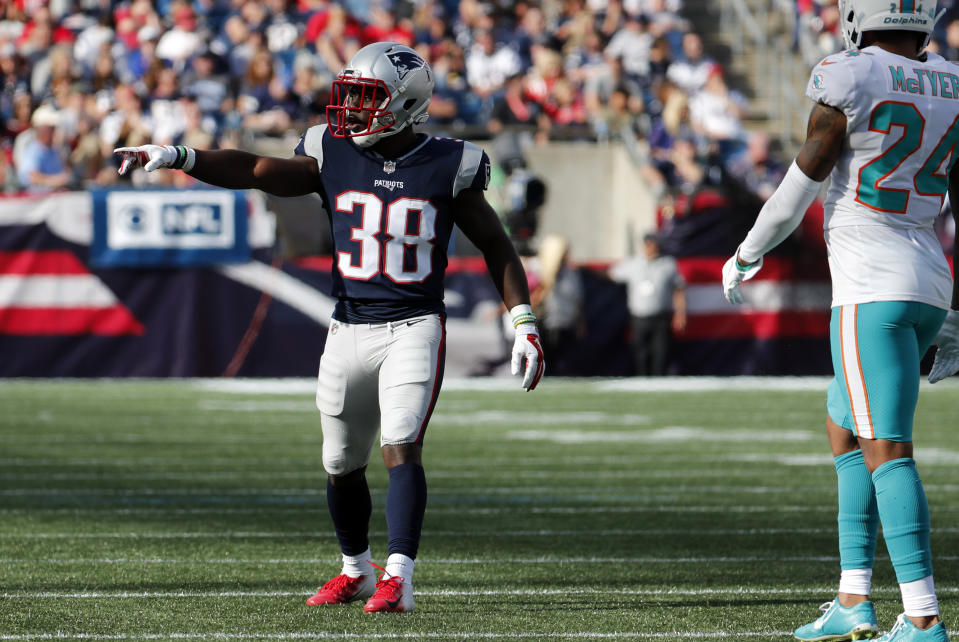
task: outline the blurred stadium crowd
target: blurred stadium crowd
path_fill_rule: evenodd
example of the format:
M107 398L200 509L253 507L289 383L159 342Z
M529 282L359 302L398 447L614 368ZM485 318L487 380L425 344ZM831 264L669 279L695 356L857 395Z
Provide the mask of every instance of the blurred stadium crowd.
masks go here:
M656 187L681 187L704 179L704 156L721 146L726 158L736 160L730 150L747 150L741 119L746 101L726 87L723 70L703 53L702 41L679 14L681 0L499 0L133 0L11 0L0 15L0 133L0 184L6 193L106 185L117 181L112 148L149 142L209 148L247 146L256 136L291 136L324 119L330 81L357 49L374 40L392 40L412 45L432 64L437 79L429 125L434 131L461 137L507 140L492 154L506 165L520 158L522 145L550 139L649 141L649 165L644 172ZM155 180L190 181L177 172Z
M680 15L680 0L128 0L8 0L0 12L0 187L6 194L109 185L118 180L112 148L149 142L207 148L250 147L258 137L296 137L308 126L324 121L331 80L358 48L376 40L393 40L414 46L433 66L437 82L428 125L433 132L473 139L492 139L490 151L506 170L521 164L523 146L550 139L623 140L641 161L641 172L658 195L667 199L730 175L758 198L769 196L785 169L769 154L776 142L763 133L748 135L741 124L747 108L745 97L728 87L723 68L704 53L702 39ZM812 63L841 47L835 0L798 0L796 45ZM944 22L937 45L945 53L959 54L959 22ZM190 177L173 172L152 174L149 180L190 183Z

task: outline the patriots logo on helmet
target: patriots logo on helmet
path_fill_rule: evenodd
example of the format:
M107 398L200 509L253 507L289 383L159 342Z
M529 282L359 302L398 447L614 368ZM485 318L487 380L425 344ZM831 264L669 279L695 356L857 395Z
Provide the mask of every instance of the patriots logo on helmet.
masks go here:
M411 72L417 69L423 68L426 64L423 59L411 51L398 51L387 54L387 57L393 65L396 70L398 78L402 80Z

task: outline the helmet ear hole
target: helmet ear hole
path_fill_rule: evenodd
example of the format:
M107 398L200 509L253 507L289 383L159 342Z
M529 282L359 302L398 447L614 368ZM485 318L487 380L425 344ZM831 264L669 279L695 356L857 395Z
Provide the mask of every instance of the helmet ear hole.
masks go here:
M416 104L417 100L415 99L408 99L404 102L403 109L406 111L408 111Z

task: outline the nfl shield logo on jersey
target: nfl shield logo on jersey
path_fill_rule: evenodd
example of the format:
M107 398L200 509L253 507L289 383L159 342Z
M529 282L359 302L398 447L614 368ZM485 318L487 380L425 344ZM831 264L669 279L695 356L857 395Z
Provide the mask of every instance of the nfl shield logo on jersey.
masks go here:
M384 173L389 174L394 173L396 169L396 165L395 161L389 160L384 162L383 169Z

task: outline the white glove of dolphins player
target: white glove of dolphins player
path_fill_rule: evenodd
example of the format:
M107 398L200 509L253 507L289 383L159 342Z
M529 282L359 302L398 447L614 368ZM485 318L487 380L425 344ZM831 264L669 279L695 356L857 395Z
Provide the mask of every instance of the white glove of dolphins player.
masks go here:
M139 165L149 172L153 171L159 168L182 169L189 172L195 164L195 150L181 145L176 146L147 144L141 146L116 148L113 152L122 156L122 160L118 173L124 175L131 169Z
M929 383L935 383L940 380L953 375L959 370L959 310L950 310L934 342L937 347L932 368L928 377Z
M514 307L510 311L515 331L515 337L511 359L511 371L513 375L519 374L524 362L525 366L524 375L522 386L526 391L533 391L543 375L545 367L544 355L540 342L539 334L536 325L536 318L529 304L522 304Z
M732 304L742 304L744 301L740 287L741 283L753 277L761 269L763 262L762 256L755 262L746 266L741 265L738 258L739 250L737 249L733 256L724 264L722 271L722 280L724 295L728 302Z

